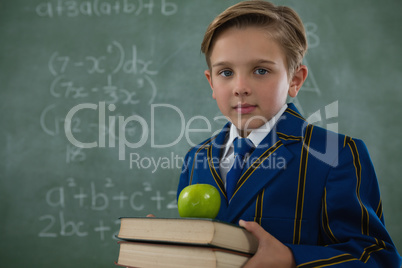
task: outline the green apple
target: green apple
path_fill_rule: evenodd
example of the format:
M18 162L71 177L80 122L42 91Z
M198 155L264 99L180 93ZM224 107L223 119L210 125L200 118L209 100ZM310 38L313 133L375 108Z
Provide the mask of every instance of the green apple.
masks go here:
M218 190L214 186L207 184L194 184L186 187L182 190L179 196L178 201L178 212L181 217L204 218L209 218L214 219L218 214L220 209L221 201L220 195Z

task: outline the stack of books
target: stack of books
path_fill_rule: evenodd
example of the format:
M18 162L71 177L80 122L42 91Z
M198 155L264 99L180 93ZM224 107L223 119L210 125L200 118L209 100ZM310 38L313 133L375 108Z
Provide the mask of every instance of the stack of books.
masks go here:
M136 217L132 218L120 218L121 222L119 234L118 234L120 249L117 265L125 267L203 267L242 267L256 251L258 246L258 241L253 235L243 228L235 225L215 220L187 218L175 218Z

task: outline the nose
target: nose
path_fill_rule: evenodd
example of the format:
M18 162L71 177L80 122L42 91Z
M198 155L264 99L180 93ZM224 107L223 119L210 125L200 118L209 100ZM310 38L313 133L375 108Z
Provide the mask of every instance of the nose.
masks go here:
M235 80L234 91L233 89L233 94L238 97L243 96L247 96L251 94L251 89L250 84L247 78L246 77L238 76Z

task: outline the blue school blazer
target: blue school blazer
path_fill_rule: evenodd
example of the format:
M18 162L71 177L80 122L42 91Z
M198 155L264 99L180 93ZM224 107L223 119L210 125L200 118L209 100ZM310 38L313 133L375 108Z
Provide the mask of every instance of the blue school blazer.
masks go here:
M379 188L375 172L366 147L362 141L328 131L307 123L292 103L290 104L274 128L251 154L231 200L227 200L224 184L220 176L219 163L223 146L230 127L229 122L220 133L190 150L185 158L178 188L178 195L186 185L201 183L211 184L219 190L222 202L217 219L237 224L240 219L257 222L267 231L291 249L298 268L335 266L339 267L401 267L401 259L385 227Z

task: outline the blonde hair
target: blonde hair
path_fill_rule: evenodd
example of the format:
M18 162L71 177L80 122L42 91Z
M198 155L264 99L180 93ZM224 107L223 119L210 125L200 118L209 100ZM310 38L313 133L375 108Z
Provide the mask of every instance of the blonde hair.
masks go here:
M283 6L276 6L270 2L259 0L251 0L241 2L228 8L215 18L208 27L201 45L201 50L205 55L207 63L210 69L210 56L214 40L225 30L232 27L242 28L250 26L255 26L267 29L269 33L281 46L286 56L289 77L292 77L297 68L302 64L302 61L307 50L307 39L303 23L297 13L291 8Z

